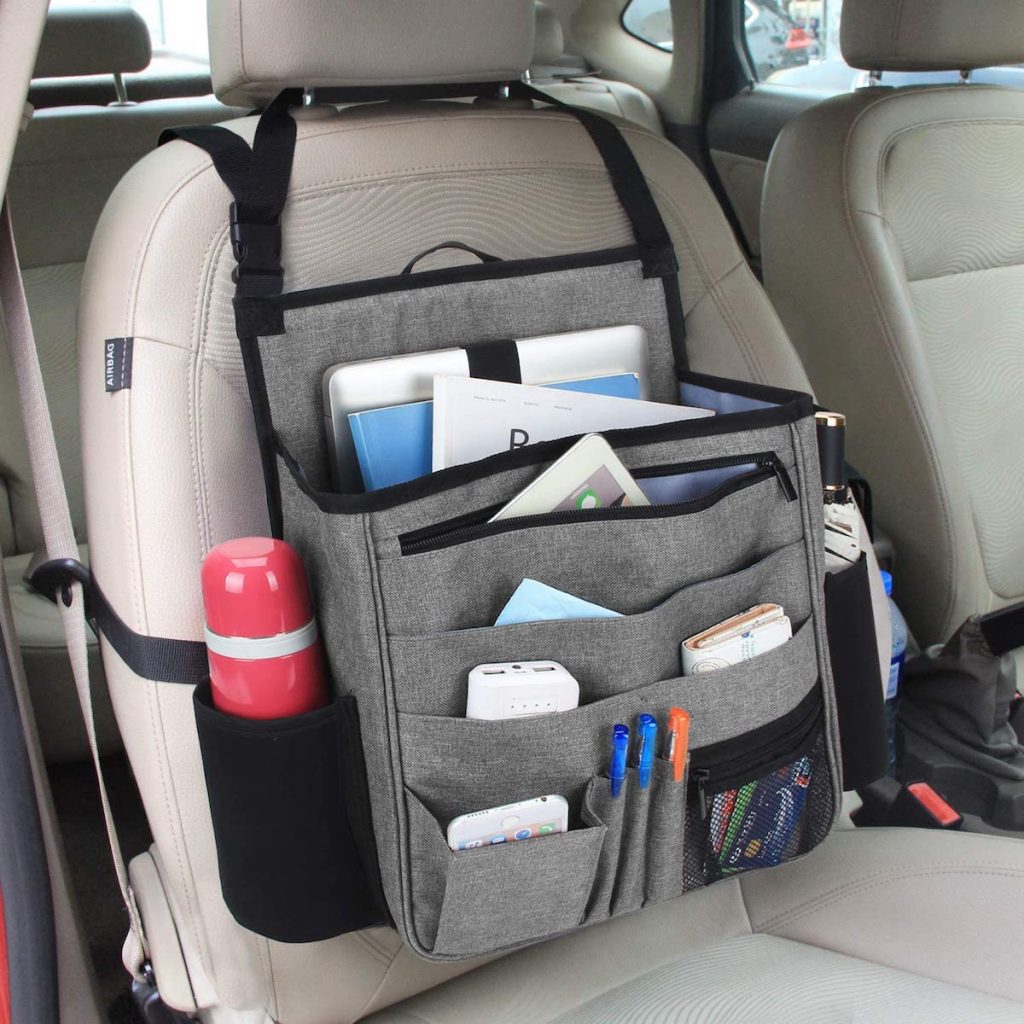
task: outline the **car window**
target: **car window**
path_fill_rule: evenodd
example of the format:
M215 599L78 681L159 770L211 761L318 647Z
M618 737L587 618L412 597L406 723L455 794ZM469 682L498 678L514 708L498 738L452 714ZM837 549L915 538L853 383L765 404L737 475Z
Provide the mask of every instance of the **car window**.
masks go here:
M870 76L866 71L852 68L843 60L839 39L840 20L843 0L743 0L744 37L750 68L758 82L809 89L825 93L840 93L868 85ZM899 86L956 83L960 77L957 71L884 72L879 79L883 85ZM1024 66L980 69L972 73L971 80L976 83L1024 88Z
M805 79L816 79L822 64L839 57L838 40L838 23L842 0L743 0L744 39L751 69L757 81L776 82L780 77L796 79L796 85ZM811 72L792 74L795 70L813 68Z
M670 0L630 0L622 14L622 26L633 35L645 42L667 52L671 52L673 47L673 36Z
M118 3L134 8L145 20L149 29L155 61L167 66L179 62L208 62L208 46L206 16L206 0L113 0ZM53 6L72 7L107 5L112 0L54 0Z

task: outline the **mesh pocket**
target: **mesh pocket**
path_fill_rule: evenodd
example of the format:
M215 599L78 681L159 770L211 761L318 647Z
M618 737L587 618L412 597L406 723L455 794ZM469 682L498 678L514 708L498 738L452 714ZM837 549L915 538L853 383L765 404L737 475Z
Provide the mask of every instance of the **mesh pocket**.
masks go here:
M823 734L819 734L809 751L777 769L707 797L704 830L704 878L708 882L747 870L775 866L808 851L825 837L831 822L833 800Z

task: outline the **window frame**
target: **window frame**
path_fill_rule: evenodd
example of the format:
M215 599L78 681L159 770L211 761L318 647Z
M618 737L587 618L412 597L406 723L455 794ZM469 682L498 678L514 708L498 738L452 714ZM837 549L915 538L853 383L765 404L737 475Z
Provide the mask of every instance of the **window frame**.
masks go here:
M637 0L629 0L621 10L618 21L620 26L626 34L660 53L671 55L674 51L674 24L673 27L673 48L666 48L657 44L651 40L640 35L628 27L626 23L626 15L630 8ZM671 0L666 0L666 8L669 12L671 19L672 11L672 5Z

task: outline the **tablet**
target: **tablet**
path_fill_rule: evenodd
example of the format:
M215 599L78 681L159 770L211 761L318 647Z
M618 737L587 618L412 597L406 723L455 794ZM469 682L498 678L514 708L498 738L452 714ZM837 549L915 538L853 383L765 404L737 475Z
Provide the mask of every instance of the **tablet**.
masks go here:
M322 381L325 428L334 490L350 493L361 491L363 487L348 418L349 414L432 399L434 375L469 376L469 362L465 348L447 349L332 365L325 371ZM646 332L636 324L516 339L522 383L536 385L634 372L639 379L641 400L649 398L648 355Z

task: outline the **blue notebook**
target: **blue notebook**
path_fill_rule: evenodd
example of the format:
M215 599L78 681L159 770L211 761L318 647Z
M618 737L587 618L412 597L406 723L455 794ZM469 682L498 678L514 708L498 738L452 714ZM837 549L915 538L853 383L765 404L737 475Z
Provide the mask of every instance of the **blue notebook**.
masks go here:
M426 401L349 414L348 418L365 488L370 491L405 482L430 473L432 465L433 402ZM624 373L603 377L545 385L553 388L630 399L640 399L640 383L636 374Z

